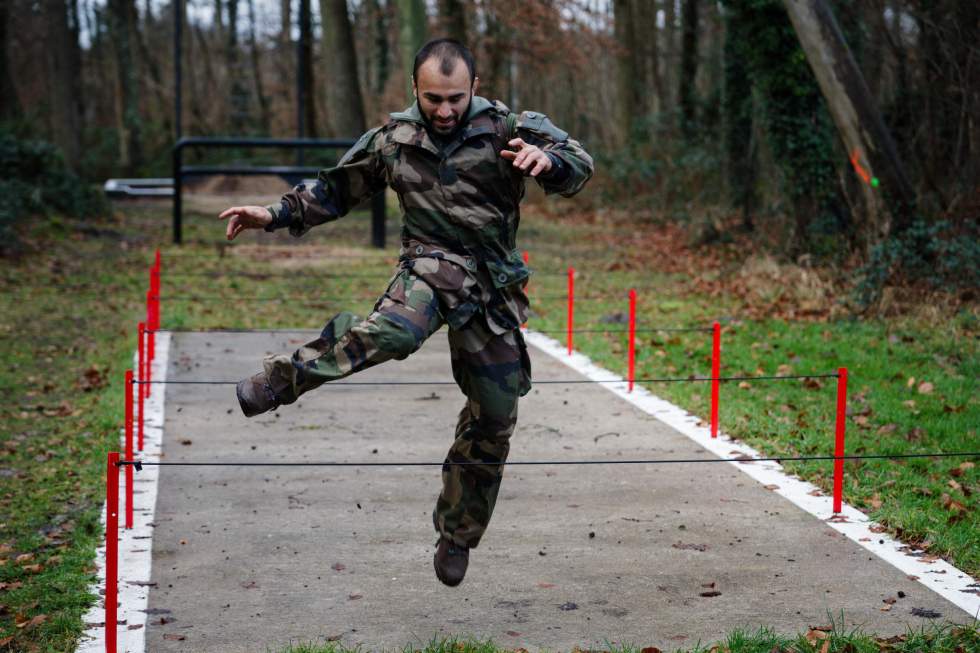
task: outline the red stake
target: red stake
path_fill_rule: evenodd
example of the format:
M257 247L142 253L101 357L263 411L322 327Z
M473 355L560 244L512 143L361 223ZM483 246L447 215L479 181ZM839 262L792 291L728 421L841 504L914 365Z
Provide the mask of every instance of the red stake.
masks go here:
M133 460L133 371L128 369L125 374L125 455L127 460ZM126 489L125 508L125 528L130 530L133 526L133 471L131 466L127 466L125 472Z
M138 380L141 381L145 380L146 371L145 352L146 329L144 321L138 324ZM138 427L137 448L142 453L144 440L144 405L145 395L142 384L137 386L138 405L137 422Z
M147 382L143 387L144 396L149 396L150 388L149 382L152 376L152 364L154 352L155 338L153 316L153 293L152 288L147 292L146 301L146 324L150 331L147 335L146 343L145 366L145 381Z
M635 374L635 344L636 322L636 308L637 294L635 289L630 289L629 294L629 307L628 362L628 391L633 392Z
M714 322L713 327L712 366L711 407L711 438L717 438L719 427L719 394L720 360L721 330L719 322Z
M118 590L118 514L119 452L109 452L107 460L106 477L107 481L106 490L106 583L104 599L105 615L105 653L117 653L117 612Z
M156 248L155 252L154 267L159 275L161 268L161 256L160 249Z
M847 405L847 369L842 367L838 371L836 430L835 445L833 510L835 514L842 512L843 469L845 446L846 411Z
M568 308L567 331L567 342L568 354L571 355L573 351L573 335L574 313L574 281L575 271L573 267L569 265L568 272Z

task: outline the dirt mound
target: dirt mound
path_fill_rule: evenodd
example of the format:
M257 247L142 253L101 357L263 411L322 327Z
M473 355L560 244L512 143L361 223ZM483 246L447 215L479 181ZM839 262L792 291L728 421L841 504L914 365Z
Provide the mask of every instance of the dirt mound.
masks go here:
M280 195L291 188L291 185L280 177L273 175L249 176L239 176L217 175L205 177L190 177L185 182L185 191L191 194L214 195L242 194L253 195Z

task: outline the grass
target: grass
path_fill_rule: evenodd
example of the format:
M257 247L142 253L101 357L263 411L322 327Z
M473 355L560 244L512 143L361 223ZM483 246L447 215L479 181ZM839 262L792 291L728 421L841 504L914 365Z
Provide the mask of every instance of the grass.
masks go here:
M737 629L730 633L724 641L705 644L699 643L691 648L674 648L675 653L971 653L980 650L980 629L947 625L931 625L909 630L904 634L887 638L880 638L857 629L846 631L835 622L825 630L816 628L793 636L780 635L764 627L753 632ZM423 647L404 646L400 653L500 653L516 650L498 647L492 640L484 641L446 638L432 640ZM359 653L361 649L348 647L336 642L310 643L290 645L278 653ZM657 653L660 649L634 644L607 643L600 649L574 649L573 653ZM527 650L519 647L516 651Z
M132 206L113 218L86 224L57 220L33 221L23 235L30 252L0 268L0 650L65 652L75 649L85 611L96 600L86 592L94 579L94 551L101 538L99 515L104 492L104 465L107 450L118 449L123 373L130 365L153 248L163 244L163 327L320 328L335 310L370 311L381 285L390 276L398 239L381 256L366 247L369 233L367 214L315 230L302 239L250 233L230 249L223 242L221 226L200 216L188 217L182 249L170 246L166 206ZM641 325L705 324L723 318L723 374L833 371L839 364L851 369L851 414L847 452L916 452L976 448L979 413L975 380L980 376L975 312L936 326L914 320L791 322L770 318L749 319L743 299L723 292L701 293L678 260L645 259L643 243L611 249L603 236L620 225L547 220L528 214L521 235L540 273L531 282L536 315L531 328L562 328L565 306L561 300L544 299L565 292L562 271L570 262L579 269L578 295L611 294L613 299L582 300L577 309L577 325L610 324L626 310L625 288L640 287ZM979 470L952 459L848 462L844 499L867 510L898 537L948 559L973 575L980 573ZM833 383L809 387L798 382L733 384L722 387L721 422L725 431L771 454L831 453ZM709 341L704 334L644 334L638 351L638 376L708 374ZM892 651L977 651L975 630L912 634ZM625 372L625 338L590 334L576 336L576 346L610 370ZM650 389L702 416L707 414L707 386L672 383ZM754 651L776 636L733 632L726 650ZM789 468L829 489L830 465L805 463ZM874 650L855 640L838 648L793 648L798 640L779 640L780 649L818 652ZM431 650L458 650L459 641L433 642ZM497 650L486 644L462 642L465 650ZM326 271L366 275L356 278L325 278ZM231 301L236 295L275 299L276 301ZM177 299L205 295L219 301Z

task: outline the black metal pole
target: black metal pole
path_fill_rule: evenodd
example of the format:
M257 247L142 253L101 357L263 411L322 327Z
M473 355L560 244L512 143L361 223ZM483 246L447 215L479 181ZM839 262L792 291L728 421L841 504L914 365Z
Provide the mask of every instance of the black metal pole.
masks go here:
M179 140L175 145L172 152L173 180L173 242L179 245L182 241L182 153L183 145Z

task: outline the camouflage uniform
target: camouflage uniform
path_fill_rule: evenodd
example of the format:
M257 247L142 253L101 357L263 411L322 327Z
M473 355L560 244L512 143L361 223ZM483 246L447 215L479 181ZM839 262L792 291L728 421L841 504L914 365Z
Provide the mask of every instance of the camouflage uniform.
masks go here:
M593 174L592 159L579 144L537 112L511 113L503 104L475 96L459 129L448 139L433 138L416 104L404 112L390 114L389 122L364 134L333 168L321 171L312 189L300 184L269 209L274 221L267 229L286 228L299 237L313 226L339 218L363 200L389 186L397 193L403 214L402 245L398 269L370 315L362 320L347 312L336 315L317 338L292 354L267 357L264 367L280 403L293 403L303 392L387 360L406 358L444 324L448 324L454 378L467 399L456 426L455 440L443 465L443 488L433 515L436 530L445 538L467 547L477 546L491 516L503 472L500 464L458 466L452 462L505 462L516 420L518 398L530 390L530 364L519 326L526 320L528 301L524 288L530 274L516 246L520 202L526 177L499 154L515 136L540 147L552 159L552 170L537 179L545 191L568 197L578 192Z

